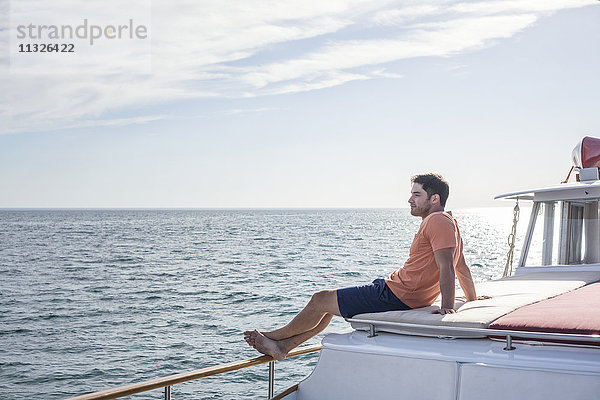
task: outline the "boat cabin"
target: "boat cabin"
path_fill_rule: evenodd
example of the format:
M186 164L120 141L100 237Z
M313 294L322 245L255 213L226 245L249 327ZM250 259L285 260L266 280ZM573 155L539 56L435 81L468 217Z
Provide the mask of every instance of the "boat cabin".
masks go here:
M600 180L591 180L560 185L554 187L517 192L497 196L496 199L531 200L533 204L529 223L516 273L525 273L524 267L534 267L586 265L592 267L597 266L600 261L600 231L599 216Z

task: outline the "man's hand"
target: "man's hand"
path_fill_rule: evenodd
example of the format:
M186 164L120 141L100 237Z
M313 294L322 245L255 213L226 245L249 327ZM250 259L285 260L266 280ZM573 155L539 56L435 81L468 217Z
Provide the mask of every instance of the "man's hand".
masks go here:
M441 308L437 310L435 310L431 313L444 315L449 314L453 314L457 311L452 308Z
M491 296L483 295L479 295L481 296L477 296L475 299L471 300L467 300L465 296L457 296L455 297L456 301L466 302L478 300L485 300L493 298Z
M477 298L470 300L466 300L468 299L464 296L457 296L455 297L455 301L461 301L464 303L468 303L469 301L482 300L487 300L492 298L492 296L488 296L482 295L484 296L477 296Z

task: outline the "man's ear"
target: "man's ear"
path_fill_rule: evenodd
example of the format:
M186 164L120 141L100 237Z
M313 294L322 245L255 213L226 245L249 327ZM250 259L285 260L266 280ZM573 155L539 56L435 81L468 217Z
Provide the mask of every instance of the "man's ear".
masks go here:
M436 199L438 203L440 202L440 198L439 194L435 194L431 197L434 197L431 199L435 201Z

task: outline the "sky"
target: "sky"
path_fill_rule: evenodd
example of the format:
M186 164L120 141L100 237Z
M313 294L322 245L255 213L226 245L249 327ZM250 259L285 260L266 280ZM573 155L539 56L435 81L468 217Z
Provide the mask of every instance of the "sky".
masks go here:
M585 136L600 137L600 2L595 0L499 1L360 1L356 0L306 1L136 1L126 10L81 0L33 1L0 0L0 208L218 208L407 207L411 176L425 172L440 172L451 184L448 209L508 205L492 199L498 194L560 183L570 170L572 149ZM144 40L99 40L94 46L76 45L76 54L16 54L15 21L61 21L74 24L87 18L94 21L143 21L149 34Z

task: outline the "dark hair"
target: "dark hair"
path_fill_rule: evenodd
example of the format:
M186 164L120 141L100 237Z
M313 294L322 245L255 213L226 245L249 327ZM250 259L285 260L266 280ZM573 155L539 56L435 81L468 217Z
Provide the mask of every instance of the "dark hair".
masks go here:
M440 203L442 207L445 207L446 202L449 195L449 186L447 182L443 179L441 175L433 173L428 173L414 176L411 178L411 182L420 184L422 186L423 190L427 192L429 198L434 194L438 194L440 197Z

